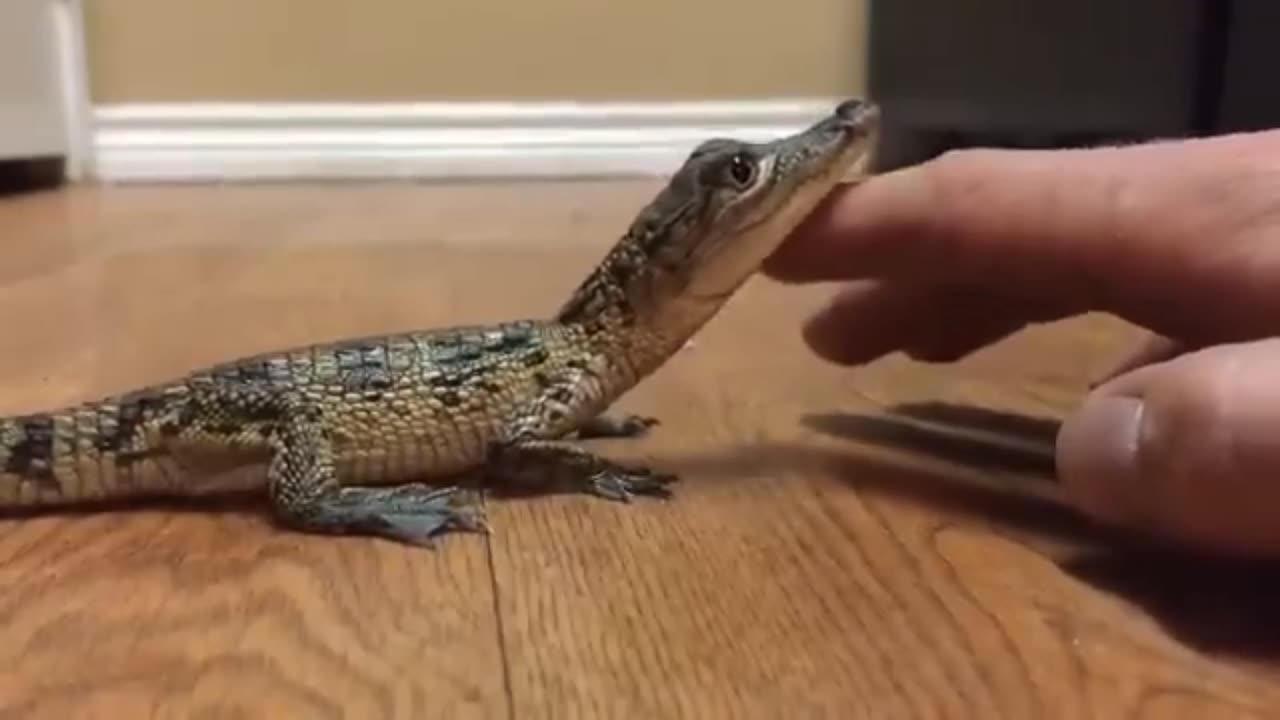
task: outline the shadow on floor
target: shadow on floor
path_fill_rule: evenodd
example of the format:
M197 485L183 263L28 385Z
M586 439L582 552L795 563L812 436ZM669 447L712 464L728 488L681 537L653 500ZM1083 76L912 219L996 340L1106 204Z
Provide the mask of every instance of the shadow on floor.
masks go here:
M702 456L648 457L645 462L703 482L783 475L834 478L866 496L896 499L926 506L953 517L974 519L1000 530L1090 548L1115 543L1115 533L1090 521L1054 497L1052 444L1044 442L1049 421L1032 418L1020 423L1016 416L977 410L970 414L955 406L915 405L902 407L902 418L889 415L825 414L805 417L804 424L815 431L850 443L847 448L805 443L761 442ZM1016 429L999 434L991 427ZM911 418L941 418L930 423Z
M975 406L940 402L918 402L893 405L887 409L892 414L960 429L1002 434L1012 439L1039 444L1052 448L1062 423L1057 419L993 410Z
M1272 661L1280 660L1280 625L1276 621L1276 612L1280 605L1280 561L1251 561L1201 556L1174 550L1157 549L1135 550L1116 550L1082 556L1059 563L1067 573L1102 591L1122 597L1138 606L1180 641L1205 653L1224 654L1243 659Z
M896 494L952 512L979 513L995 525L1012 530L1027 530L1093 545L1056 559L1065 572L1101 591L1124 598L1148 614L1182 642L1206 653L1223 653L1249 660L1280 660L1280 626L1275 621L1276 608L1280 608L1280 561L1243 560L1203 555L1167 546L1151 538L1104 528L1055 503L1021 497L1020 488L977 487L941 473L859 471L851 463L846 475L864 491ZM892 407L883 415L830 414L806 417L805 424L818 432L858 443L891 448L977 470L1024 478L1026 482L1053 485L1053 441L1059 424L1054 420L1003 413L957 405L929 404Z
M888 414L829 413L805 416L804 424L811 429L833 437L880 445L977 469L999 470L1035 475L1052 482L1055 472L1053 449L1058 425L1056 421L939 403L894 406L888 409Z
M60 505L4 508L0 510L0 520L18 520L42 517L66 516L70 517L108 513L127 514L141 511L158 510L175 513L204 514L255 514L270 517L270 507L266 497L261 493L249 491L234 491L195 497L176 496L121 498L89 500Z
M954 512L980 515L997 525L1073 540L1114 542L1113 536L1056 499L1054 440L1059 424L1056 420L946 403L917 403L891 406L882 414L834 413L807 415L801 422L811 430L834 438L891 451L903 460L890 477L881 472L845 473L861 488L873 492L906 496ZM944 467L925 471L915 468L923 460L943 463ZM953 467L958 472L947 472L945 467Z

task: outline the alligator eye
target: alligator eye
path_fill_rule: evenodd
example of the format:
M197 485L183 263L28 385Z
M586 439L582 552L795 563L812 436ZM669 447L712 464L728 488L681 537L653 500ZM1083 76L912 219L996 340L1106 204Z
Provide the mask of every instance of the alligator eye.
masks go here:
M748 185L754 180L756 173L756 165L751 157L744 153L740 153L733 156L730 161L728 168L728 174L733 183L740 187L744 187Z

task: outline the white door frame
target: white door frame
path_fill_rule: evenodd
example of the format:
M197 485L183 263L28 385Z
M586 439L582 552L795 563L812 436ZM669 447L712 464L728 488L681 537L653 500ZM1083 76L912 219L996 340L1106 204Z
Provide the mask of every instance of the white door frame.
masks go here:
M66 177L72 181L79 181L93 176L92 112L87 52L84 28L84 16L82 0L50 0L57 53L58 75L62 102L67 153L66 162Z

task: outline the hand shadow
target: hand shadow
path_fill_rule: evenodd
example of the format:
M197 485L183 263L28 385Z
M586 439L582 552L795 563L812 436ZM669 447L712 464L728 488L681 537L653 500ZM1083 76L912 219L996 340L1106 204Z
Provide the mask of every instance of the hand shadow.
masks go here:
M1280 626L1276 622L1276 612L1280 605L1280 561L1232 559L1197 555L1173 549L1151 547L1147 549L1120 549L1077 557L1059 563L1067 573L1101 590L1121 596L1143 609L1173 636L1202 652L1245 659L1272 661L1280 659Z
M1127 535L1096 524L1056 498L1053 440L1059 422L1055 420L942 403L920 403L892 406L877 414L830 413L806 415L801 422L812 430L828 436L891 451L906 459L939 461L955 470L931 469L926 472L910 468L919 462L881 462L897 466L894 472L867 472L866 460L857 461L862 467L848 467L839 473L862 492L901 497L949 512L986 518L1004 530L1067 542L1070 548L1094 547L1124 540Z
M1076 540L1090 540L1093 548L1080 548L1055 560L1065 572L1101 591L1120 596L1137 605L1181 641L1201 651L1268 660L1280 659L1280 628L1275 621L1276 608L1280 607L1280 561L1243 560L1196 554L1135 533L1104 528L1072 512L1054 512L1045 506L1033 511L1014 500L1027 488L1009 484L1005 490L988 487L981 505L996 512L997 522L1011 527L1035 525L1038 532L1052 531ZM826 434L927 456L1048 490L1056 487L1052 445L1058 426L1057 421L950 404L930 403L890 407L884 415L828 414L806 418L806 424Z
M804 423L812 429L831 436L879 444L971 467L1005 471L1037 477L1051 483L1055 478L1054 442L1060 423L1056 420L990 410L969 406L934 402L895 405L887 408L887 415L863 415L836 413L806 416Z

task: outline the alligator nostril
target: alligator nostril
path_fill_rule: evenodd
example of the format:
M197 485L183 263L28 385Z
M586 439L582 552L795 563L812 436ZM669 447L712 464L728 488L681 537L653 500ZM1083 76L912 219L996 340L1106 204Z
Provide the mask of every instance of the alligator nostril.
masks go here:
M859 112L865 103L856 99L849 99L840 103L835 110L835 114L845 119L853 119Z

